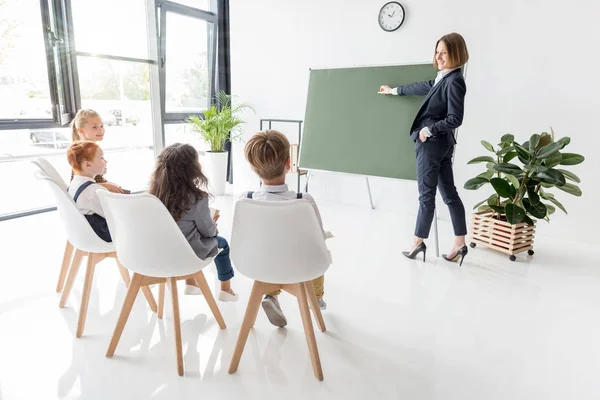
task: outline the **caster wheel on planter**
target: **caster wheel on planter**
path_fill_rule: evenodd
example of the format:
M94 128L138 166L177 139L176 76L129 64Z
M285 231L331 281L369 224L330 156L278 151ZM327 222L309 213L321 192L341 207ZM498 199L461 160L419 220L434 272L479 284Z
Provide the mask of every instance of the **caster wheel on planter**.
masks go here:
M515 261L516 260L516 256L514 255L512 255L508 258L512 261Z
M528 250L528 254L531 256L535 255L534 254L534 251L532 250Z
M470 246L471 248L475 248L476 247L476 243L472 242L471 241Z

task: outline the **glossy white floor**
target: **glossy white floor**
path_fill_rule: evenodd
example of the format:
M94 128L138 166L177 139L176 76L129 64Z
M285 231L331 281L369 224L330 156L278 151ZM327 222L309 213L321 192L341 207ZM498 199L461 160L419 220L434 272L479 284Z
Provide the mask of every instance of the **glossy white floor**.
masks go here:
M126 290L111 259L98 265L84 336L77 340L74 335L84 273L80 275L66 309L60 309L54 288L65 241L57 212L0 223L0 399L271 399L529 399L596 399L600 397L600 251L583 244L562 243L539 236L534 258L522 256L513 264L505 256L480 248L471 251L462 268L435 258L432 241L426 263L404 259L400 252L409 241L415 217L323 203L321 208L326 227L337 236L328 242L335 262L326 276L326 334L316 333L325 377L320 383L313 376L297 306L289 295L281 298L289 320L288 328L277 329L261 314L250 337L237 374L228 375L228 366L250 289L250 280L238 275L233 284L243 300L236 304L219 303L228 327L221 332L202 297L180 296L186 377L177 377L170 302L166 304L166 319L160 322L139 296L114 358L104 356ZM219 227L227 238L231 221L232 197L216 200L223 216ZM440 223L443 250L449 243L451 232L448 224ZM216 284L213 266L206 269L209 281ZM542 232L552 226L541 225Z

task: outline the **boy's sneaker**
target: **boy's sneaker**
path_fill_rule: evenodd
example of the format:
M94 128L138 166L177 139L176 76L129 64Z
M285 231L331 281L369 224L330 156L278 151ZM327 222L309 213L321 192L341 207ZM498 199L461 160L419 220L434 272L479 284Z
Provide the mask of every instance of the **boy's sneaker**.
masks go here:
M320 298L318 299L317 299L320 310L326 310L327 306L327 303L323 300L325 299ZM312 306L309 301L308 305L310 310L311 309L312 311Z
M266 295L262 302L262 307L266 314L270 322L274 325L278 327L283 327L287 325L287 320L281 309L278 299L275 297Z
M325 299L320 298L319 300L318 298L318 303L321 310L326 310L327 306L327 303L323 300Z

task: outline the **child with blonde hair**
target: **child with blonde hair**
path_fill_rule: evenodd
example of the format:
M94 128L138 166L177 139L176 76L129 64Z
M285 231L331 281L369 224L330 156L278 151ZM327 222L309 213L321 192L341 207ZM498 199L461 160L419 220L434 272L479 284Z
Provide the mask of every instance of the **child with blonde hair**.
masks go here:
M77 112L71 124L72 128L72 142L83 141L87 141L98 142L103 140L105 129L101 117L96 111L89 109L82 109ZM108 182L103 176L103 174L99 174L94 177L96 183L97 183L114 193L124 193L125 191L119 186L113 183ZM72 173L71 179L73 179L74 174Z

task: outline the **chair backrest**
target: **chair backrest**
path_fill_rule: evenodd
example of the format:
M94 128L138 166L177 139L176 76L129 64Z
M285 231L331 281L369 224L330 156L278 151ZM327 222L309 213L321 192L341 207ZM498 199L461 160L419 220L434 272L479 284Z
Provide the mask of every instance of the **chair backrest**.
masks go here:
M146 276L163 277L183 276L195 273L212 262L213 257L203 260L199 259L196 255L170 213L159 199L149 194L118 194L97 190L98 194L107 219L108 225L120 262L128 269Z
M67 189L67 185L66 183L51 163L46 159L42 157L39 157L34 160L30 161L35 165L43 172L55 182L61 188L66 191Z
M323 275L331 263L331 255L326 246L324 237L313 207L307 200L298 200L271 202L243 199L236 202L231 239L231 258L239 272L252 279L270 283L294 283L308 281Z
M35 174L36 179L47 182L50 187L55 199L60 216L64 224L66 233L67 239L74 247L83 251L88 252L100 253L111 252L115 250L113 245L104 241L98 237L69 194L61 188L59 183L47 175L42 171L36 171Z

